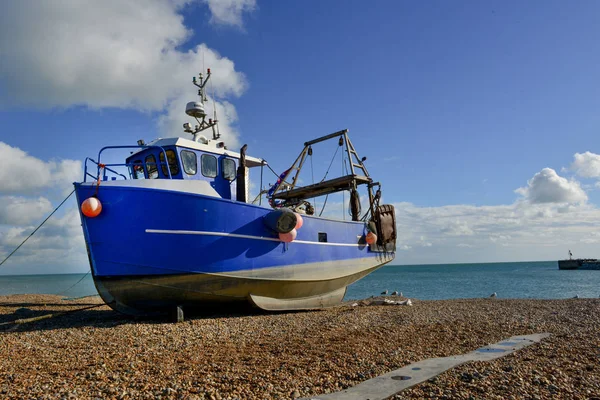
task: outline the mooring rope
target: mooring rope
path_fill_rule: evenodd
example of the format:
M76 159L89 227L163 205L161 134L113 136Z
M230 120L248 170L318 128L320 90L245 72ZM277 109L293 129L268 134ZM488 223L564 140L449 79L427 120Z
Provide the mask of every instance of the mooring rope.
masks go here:
M23 324L52 318L72 313L80 311L88 310L94 308L96 308L107 305L105 304L100 304L77 309L39 316L30 318L18 319L17 320L0 323L0 326L15 325Z
M55 294L58 295L63 295L67 293L70 290L81 282L85 278L90 274L91 270L90 270L80 279L74 284L67 289L58 293Z
M60 208L75 191L75 189L73 189L73 191L60 203L44 221L20 244L1 262L0 261L0 266L2 266L24 243L39 230L50 217Z

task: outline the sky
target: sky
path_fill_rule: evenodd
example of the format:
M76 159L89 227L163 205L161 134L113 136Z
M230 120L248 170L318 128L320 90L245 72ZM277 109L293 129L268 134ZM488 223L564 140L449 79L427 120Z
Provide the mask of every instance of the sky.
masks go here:
M83 0L42 2L14 0L0 3L0 260L5 258L70 192L74 181L82 181L84 158L95 157L102 146L135 144L138 139L184 136L185 104L196 99L190 79L205 68L212 70L208 107L217 109L224 141L234 150L247 143L249 155L266 159L275 171L283 171L291 165L307 140L346 128L357 151L364 157L371 177L382 183L383 202L395 205L399 231L395 264L494 262L562 259L569 249L578 257L600 257L600 51L597 1L491 1L419 2L378 0L367 7L363 1L170 0L90 1ZM83 272L89 270L76 203L72 197L0 270L0 274ZM314 168L315 179L320 179L334 148L315 149L323 158ZM344 210L339 196L329 204ZM255 174L252 178L254 189L261 184ZM262 185L276 180L271 174Z

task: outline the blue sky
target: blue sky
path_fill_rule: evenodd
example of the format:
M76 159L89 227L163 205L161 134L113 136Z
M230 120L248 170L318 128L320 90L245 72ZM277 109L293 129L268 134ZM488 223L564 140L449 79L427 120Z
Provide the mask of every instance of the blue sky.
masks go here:
M70 183L81 176L81 166L76 164L103 146L184 134L180 128L185 119L182 104L195 98L190 79L205 66L214 70L214 94L226 141L235 147L248 142L249 154L267 159L276 171L286 170L306 140L347 127L359 153L368 157L369 173L383 184L385 201L396 205L400 233L398 264L561 259L570 247L577 256L599 257L597 224L600 182L600 120L598 23L599 2L585 1L569 4L560 1L502 2L461 1L447 2L352 1L298 2L239 0L207 1L88 2L56 1L35 8L20 0L0 4L0 143L0 171L0 202L0 258L5 255L68 193ZM73 201L51 231L30 245L30 253L5 264L10 273L60 270L65 259L69 271L88 268ZM48 172L40 179L39 167ZM30 171L24 164L39 166Z

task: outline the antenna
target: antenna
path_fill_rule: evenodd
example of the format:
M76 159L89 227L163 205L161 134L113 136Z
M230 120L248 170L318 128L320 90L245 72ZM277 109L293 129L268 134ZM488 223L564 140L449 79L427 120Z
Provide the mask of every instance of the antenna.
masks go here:
M219 122L218 121L217 116L217 112L215 96L215 92L214 87L211 82L210 88L212 89L213 109L213 118L215 123ZM213 138L216 140L220 138L220 133L218 129L218 124L216 127L217 129L215 133L215 127L213 124Z
M196 119L198 123L194 128L188 123L183 123L184 132L191 133L196 141L203 136L199 135L199 132L212 127L213 133L213 139L216 140L221 136L215 131L215 125L217 125L216 112L216 107L214 113L215 118L206 121L206 117L207 115L205 109L204 102L208 101L205 90L205 87L210 78L211 74L210 68L208 68L206 78L200 72L198 78L193 77L192 81L195 86L198 87L198 91L199 101L193 102L188 102L186 106L186 114Z

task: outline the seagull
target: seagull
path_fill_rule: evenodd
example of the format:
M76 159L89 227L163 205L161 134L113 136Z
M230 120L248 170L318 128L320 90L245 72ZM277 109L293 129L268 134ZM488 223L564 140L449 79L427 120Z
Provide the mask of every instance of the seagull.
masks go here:
M491 294L490 297L492 298L496 298L497 297L497 293L495 292Z
M579 295L576 295L572 298L574 299L578 299L579 297Z
M382 295L387 295L388 294L388 290L387 289L380 294Z
M391 294L394 296L398 296L399 295L398 291L395 291Z

